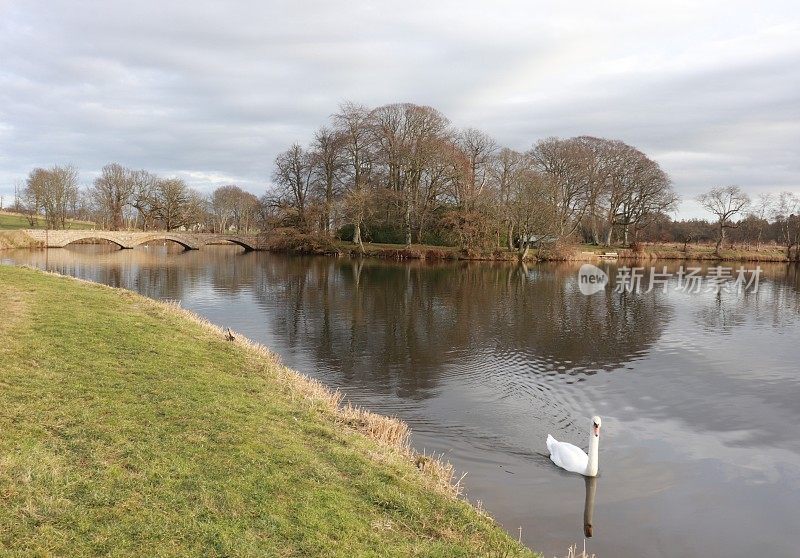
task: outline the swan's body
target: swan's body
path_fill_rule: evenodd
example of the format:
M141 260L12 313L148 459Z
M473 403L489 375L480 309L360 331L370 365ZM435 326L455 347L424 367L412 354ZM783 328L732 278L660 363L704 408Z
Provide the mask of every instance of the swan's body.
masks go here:
M595 416L592 420L592 427L590 435L589 454L572 444L565 442L561 442L549 435L547 439L547 447L550 453L550 459L558 466L568 471L590 477L596 477L598 470L598 459L599 437L601 422L600 417Z
M582 474L586 474L588 468L589 456L580 448L570 443L558 441L550 435L548 435L547 442L547 446L550 453L550 458L557 466L574 473Z

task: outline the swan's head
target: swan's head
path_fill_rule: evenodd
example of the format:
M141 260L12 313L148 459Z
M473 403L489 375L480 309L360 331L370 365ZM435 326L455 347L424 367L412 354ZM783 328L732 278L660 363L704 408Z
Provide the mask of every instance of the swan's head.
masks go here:
M600 433L600 430L602 422L600 417L598 416L593 416L592 419L592 433L595 437L599 437Z

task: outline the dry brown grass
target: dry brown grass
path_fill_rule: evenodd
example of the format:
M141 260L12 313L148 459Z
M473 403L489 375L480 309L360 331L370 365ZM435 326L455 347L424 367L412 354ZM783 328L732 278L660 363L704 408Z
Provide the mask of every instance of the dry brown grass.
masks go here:
M663 260L667 259L684 260L717 261L721 260L728 261L788 262L785 252L782 248L772 245L764 245L759 248L744 246L731 246L723 247L718 257L715 253L713 245L699 244L689 245L685 251L682 244L670 243L642 244L638 250L630 249L618 249L619 258L643 260Z
M450 259L452 256L452 252L450 251L438 248L426 248L424 251L424 259L429 260L441 260Z
M582 550L579 550L577 544L572 545L568 550L568 555L564 558L595 558L595 554L588 554L586 550L586 542L584 539Z
M534 259L546 261L577 261L586 259L586 256L582 253L581 248L575 245L567 243L557 243L557 244L544 248L530 250L530 253Z
M686 248L680 243L658 242L660 243L641 243L628 247L607 247L588 245L576 245L564 244L531 251L535 258L542 261L595 261L603 252L616 252L620 260L650 261L657 260L743 261L767 262L785 262L789 261L783 248L774 244L764 244L758 247L740 244L723 246L719 256L715 255L715 246L711 244L689 244Z
M40 248L42 247L42 243L33 239L23 232L16 230L9 230L7 231L0 231L0 250L5 249L19 249Z

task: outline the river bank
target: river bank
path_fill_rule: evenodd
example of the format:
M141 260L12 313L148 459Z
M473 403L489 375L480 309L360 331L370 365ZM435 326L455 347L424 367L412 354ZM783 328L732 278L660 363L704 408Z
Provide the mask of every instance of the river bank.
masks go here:
M138 555L471 556L478 555L533 556L485 515L460 499L450 466L411 451L407 426L396 420L341 405L340 396L282 365L266 350L237 335L229 342L223 331L173 306L124 291L21 268L0 266L0 301L5 317L0 326L3 388L0 392L0 441L1 547L21 554L90 555Z
M558 262L562 261L589 262L610 259L614 260L639 261L673 260L751 262L790 262L784 247L773 245L724 247L717 256L712 244L647 243L631 247L604 247L586 244L572 244L530 249L525 256L525 261ZM267 239L266 245L269 251L281 253L359 258L360 257L386 260L463 261L520 261L519 251L506 249L483 250L464 250L457 247L416 244L408 245L363 243L363 250L349 242L320 238L309 235L279 236ZM30 237L22 230L0 230L0 249L12 249L43 248L42 243ZM106 243L102 240L84 239L75 244Z
M565 245L528 250L524 261L537 262L585 261L589 262L607 259L638 261L673 260L789 262L784 248L767 245L760 247L731 247L722 249L719 256L714 253L714 244L697 244L686 247L673 243L642 244L634 248L624 247L604 247L592 245ZM430 261L445 260L483 261L519 261L521 255L517 250L497 249L489 251L463 250L455 247L424 245L375 244L365 243L362 251L352 244L338 241L318 246L312 243L304 243L297 246L278 246L274 251L315 255L340 255L391 260L426 260Z
M21 231L17 230L0 230L0 250L7 249L28 249L43 248L42 244Z
M564 243L529 249L524 256L525 261L557 262L562 261L596 261L606 259L630 260L634 261L677 260L784 262L790 261L784 248L775 245L749 246L744 245L723 247L718 256L713 243L681 244L680 243L643 243L630 247ZM483 249L464 249L457 247L420 244L381 244L365 242L360 247L348 242L315 235L303 234L291 229L277 229L274 234L266 239L266 244L271 251L294 254L363 257L390 260L414 260L519 261L522 255L519 251L506 248Z

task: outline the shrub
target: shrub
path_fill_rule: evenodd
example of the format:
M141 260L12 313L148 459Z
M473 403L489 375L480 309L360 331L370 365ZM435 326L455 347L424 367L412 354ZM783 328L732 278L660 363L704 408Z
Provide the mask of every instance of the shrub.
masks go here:
M280 252L290 252L308 254L333 255L339 255L341 252L331 239L327 236L303 233L293 228L278 228L272 230L268 235L266 239L266 244L269 250Z
M454 254L445 250L439 249L429 249L431 248L425 250L424 255L424 259L429 260L441 260L453 258Z
M401 229L389 224L381 223L377 224L373 223L365 226L363 233L366 240L374 243L383 244L401 244L405 242L405 234Z
M355 228L353 224L348 224L339 228L336 233L336 238L343 241L351 242L353 241L354 233Z

